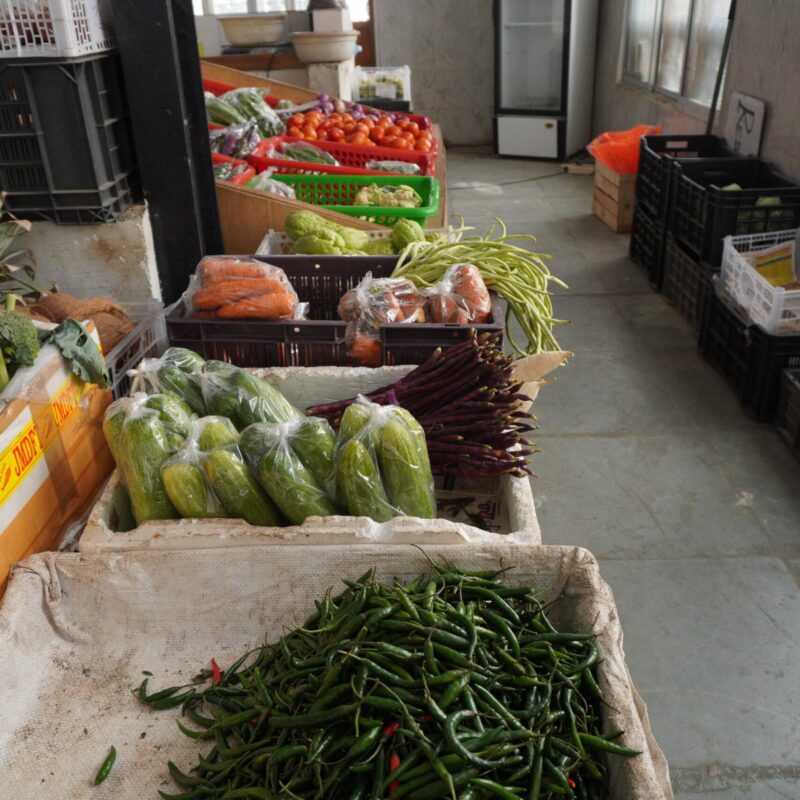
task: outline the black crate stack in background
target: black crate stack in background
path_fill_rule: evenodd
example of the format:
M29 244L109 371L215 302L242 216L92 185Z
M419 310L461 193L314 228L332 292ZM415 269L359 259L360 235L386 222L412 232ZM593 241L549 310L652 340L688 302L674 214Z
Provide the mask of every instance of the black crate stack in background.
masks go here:
M33 4L0 4L0 190L6 193L5 209L20 218L48 220L63 224L111 222L140 198L137 164L120 60L107 19L109 8L96 0L66 0L69 11L63 19L50 8L52 0L42 0Z
M766 233L800 228L800 187L760 159L737 157L720 137L711 136L642 136L630 255L646 272L651 286L681 313L698 337L701 355L722 374L737 396L746 415L758 420L771 420L794 449L798 450L797 409L800 399L797 376L800 365L800 335L776 335L755 324L726 293L717 273L722 262L725 237Z

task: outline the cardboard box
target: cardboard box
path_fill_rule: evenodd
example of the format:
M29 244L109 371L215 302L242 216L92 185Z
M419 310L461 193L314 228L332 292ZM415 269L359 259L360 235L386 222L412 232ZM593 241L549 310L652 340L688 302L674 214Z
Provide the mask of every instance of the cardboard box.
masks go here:
M71 525L88 509L101 485L111 472L113 461L102 431L103 416L111 398L111 393L83 383L72 375L55 346L43 347L33 367L19 371L7 388L0 409L0 597L4 591L11 566L28 555L54 548Z
M313 32L332 32L349 31L353 29L350 12L348 9L322 9L312 11Z
M593 198L593 212L607 225L616 232L631 232L635 200L635 192L636 174L620 174L598 161L595 166L595 180Z

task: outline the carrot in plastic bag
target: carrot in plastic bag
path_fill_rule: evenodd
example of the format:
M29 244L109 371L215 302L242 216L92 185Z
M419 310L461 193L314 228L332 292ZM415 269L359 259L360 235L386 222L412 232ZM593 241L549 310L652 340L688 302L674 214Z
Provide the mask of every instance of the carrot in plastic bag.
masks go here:
M488 321L491 313L491 298L479 269L471 264L464 264L456 267L453 272L452 279L453 292L462 297L472 319L466 321L481 323Z
M274 267L255 260L244 260L235 258L213 257L207 257L202 260L198 269L198 276L204 286L223 281L239 278L266 278Z
M274 278L244 278L237 280L230 280L217 282L199 290L193 295L191 301L194 308L199 310L214 309L250 296L271 293L286 293L286 288L282 282Z
M268 320L291 319L295 316L297 304L294 298L288 295L285 291L268 294L252 296L220 307L217 313L217 318L234 319L254 318Z
M350 354L356 364L367 367L380 367L382 358L382 347L381 342L377 339L367 336L356 334L351 341Z

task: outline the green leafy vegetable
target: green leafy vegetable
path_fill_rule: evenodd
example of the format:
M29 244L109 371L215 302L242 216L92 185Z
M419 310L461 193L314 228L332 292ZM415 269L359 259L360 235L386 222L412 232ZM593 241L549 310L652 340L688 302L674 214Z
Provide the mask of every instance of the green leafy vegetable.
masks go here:
M29 317L14 310L18 296L12 294L6 297L4 310L0 311L0 392L6 387L17 368L31 366L39 352L40 344L37 331Z
M46 337L46 343L51 343L58 347L62 355L70 364L72 372L84 382L97 384L102 389L108 388L110 381L108 371L103 357L98 346L85 327L75 320L71 319L66 319Z

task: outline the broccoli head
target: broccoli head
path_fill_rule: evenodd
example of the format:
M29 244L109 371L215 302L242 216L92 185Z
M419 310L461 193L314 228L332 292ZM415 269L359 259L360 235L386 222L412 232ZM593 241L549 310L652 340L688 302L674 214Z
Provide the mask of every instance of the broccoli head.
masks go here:
M4 310L0 310L0 392L4 389L18 367L33 365L40 348L38 333L30 318L24 314L13 310L17 299L11 294L6 300L6 306Z

